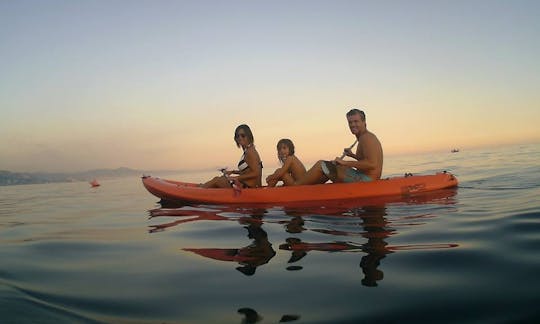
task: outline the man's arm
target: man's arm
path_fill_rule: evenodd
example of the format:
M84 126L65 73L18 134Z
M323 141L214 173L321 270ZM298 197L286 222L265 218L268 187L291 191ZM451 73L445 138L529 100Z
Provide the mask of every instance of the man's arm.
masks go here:
M370 136L363 139L363 141L358 145L362 145L363 151L363 159L358 159L358 155L354 156L359 160L355 161L346 161L342 159L336 158L336 163L343 166L352 167L362 171L369 171L377 169L381 162L379 159L379 146L378 141L375 136Z

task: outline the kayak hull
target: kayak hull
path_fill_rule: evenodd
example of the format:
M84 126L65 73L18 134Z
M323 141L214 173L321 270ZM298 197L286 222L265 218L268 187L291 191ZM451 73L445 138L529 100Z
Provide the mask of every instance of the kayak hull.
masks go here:
M357 199L366 199L386 197L410 197L443 189L457 187L458 179L450 173L443 172L430 175L412 175L400 177L395 177L369 182L341 183L332 183L312 185L271 187L249 188L238 190L231 188L201 188L197 184L158 178L150 176L143 176L142 181L144 186L150 193L163 200L187 203L220 204L283 204L296 203L323 202Z

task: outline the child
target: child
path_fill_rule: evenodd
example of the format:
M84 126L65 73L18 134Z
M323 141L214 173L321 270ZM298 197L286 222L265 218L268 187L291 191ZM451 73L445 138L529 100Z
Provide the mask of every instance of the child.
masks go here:
M285 186L294 185L294 182L306 173L306 169L302 162L294 155L294 143L289 139L282 139L278 141L277 146L278 159L280 160L282 167L277 169L273 174L269 175L266 179L269 187L274 187L281 180Z

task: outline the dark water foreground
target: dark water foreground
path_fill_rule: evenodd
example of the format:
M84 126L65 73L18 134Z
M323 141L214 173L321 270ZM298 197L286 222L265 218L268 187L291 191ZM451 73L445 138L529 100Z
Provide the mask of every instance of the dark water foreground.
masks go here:
M404 157L387 162L386 177L403 166L404 172L427 173L444 170L452 171L460 180L460 188L399 201L314 206L310 208L289 208L278 206L262 208L214 206L161 206L142 186L139 179L101 181L102 187L90 188L86 183L75 183L0 187L0 323L68 323L79 322L138 323L279 323L459 322L490 323L531 322L540 320L540 275L540 145L526 145L477 151Z

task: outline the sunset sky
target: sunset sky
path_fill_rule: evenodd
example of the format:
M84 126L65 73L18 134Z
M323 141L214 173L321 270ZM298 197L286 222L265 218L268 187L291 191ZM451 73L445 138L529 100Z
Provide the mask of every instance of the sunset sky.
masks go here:
M448 152L453 147L464 149L480 146L540 142L540 1L458 1L164 1L0 0L0 171L73 171L124 166L139 169L193 169L235 166L241 153L233 141L234 127L245 122L253 129L256 147L267 165L277 164L275 143L282 137L294 140L298 156L308 164L321 158L332 159L353 142L344 114L353 107L366 111L368 128L380 138L387 158L395 154L426 151Z

